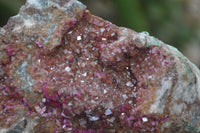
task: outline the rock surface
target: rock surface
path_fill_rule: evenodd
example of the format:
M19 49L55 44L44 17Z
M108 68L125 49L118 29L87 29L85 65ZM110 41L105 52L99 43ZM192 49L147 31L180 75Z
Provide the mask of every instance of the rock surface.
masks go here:
M83 4L75 0L27 0L26 5L22 7L18 15L10 18L7 25L0 29L0 133L51 133L74 132L80 133L107 132L120 132L131 131L135 133L146 133L150 132L157 133L200 133L200 72L197 68L175 48L165 44L157 39L151 36L146 32L138 33L129 29L116 26L107 21L92 15L90 13Z

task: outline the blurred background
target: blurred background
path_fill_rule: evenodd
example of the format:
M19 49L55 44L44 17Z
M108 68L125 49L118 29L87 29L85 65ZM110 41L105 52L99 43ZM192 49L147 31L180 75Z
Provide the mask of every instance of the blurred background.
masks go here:
M200 0L79 0L86 5L87 5L92 14L99 16L119 26L126 27L130 28L138 32L145 31L158 38L164 42L168 44L172 45L176 47L195 64L200 68ZM0 0L0 25L1 27L6 24L9 17L17 14L20 8L25 2L25 0Z

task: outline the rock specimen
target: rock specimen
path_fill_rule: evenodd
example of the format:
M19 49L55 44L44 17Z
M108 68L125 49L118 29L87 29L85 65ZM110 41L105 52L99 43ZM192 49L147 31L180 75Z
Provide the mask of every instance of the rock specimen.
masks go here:
M7 25L0 29L0 133L61 133L65 132L88 133L98 132L100 133L133 131L135 133L146 133L150 132L157 133L196 133L200 132L200 76L199 70L176 49L168 45L149 35L146 32L138 33L129 29L116 26L107 21L92 15L87 11L85 6L78 1L74 0L27 0L26 5L22 7L18 15L10 18Z

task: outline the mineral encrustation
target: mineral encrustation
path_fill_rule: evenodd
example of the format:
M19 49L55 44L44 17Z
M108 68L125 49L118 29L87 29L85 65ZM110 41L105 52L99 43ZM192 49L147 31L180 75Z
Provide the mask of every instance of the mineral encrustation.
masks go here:
M200 133L200 72L194 65L175 48L167 45L145 32L138 33L130 29L119 27L109 22L90 14L85 5L76 0L27 0L26 6L22 6L18 15L10 18L6 26L0 28L0 133L61 133L68 132L85 133L122 132L131 131L135 133Z

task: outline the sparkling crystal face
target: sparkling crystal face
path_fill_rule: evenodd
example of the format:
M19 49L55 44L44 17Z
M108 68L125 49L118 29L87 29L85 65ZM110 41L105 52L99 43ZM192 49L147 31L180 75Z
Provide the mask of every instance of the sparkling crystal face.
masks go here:
M167 80L172 76L173 72L166 73L170 66L169 55L162 55L161 52L164 52L158 47L153 46L145 47L140 47L135 44L144 42L137 42L129 38L128 34L130 34L127 29L123 29L90 14L86 11L79 21L70 24L71 28L67 29L61 41L61 44L48 53L42 53L43 44L37 42L32 46L35 50L30 52L30 59L24 59L27 61L21 61L16 70L16 77L21 74L23 78L19 78L22 82L10 79L8 75L2 73L0 86L1 99L5 106L0 106L0 109L9 112L13 121L18 120L13 115L20 110L26 110L27 115L34 116L39 116L45 119L41 119L39 124L33 130L38 131L45 122L47 126L55 127L57 128L50 128L51 131L68 131L91 130L95 131L98 129L101 131L109 129L125 129L152 131L156 131L160 122L166 120L166 116L158 115L152 115L148 113L150 106L148 103L154 101L155 94L150 92L157 86L160 86L162 80ZM9 56L13 56L13 50L8 46L6 49ZM22 85L21 89L11 85L12 82ZM2 120L10 116L4 112L0 118ZM11 110L15 106L19 106L18 110ZM161 73L163 73L162 77L155 76ZM145 113L138 111L142 108ZM24 90L27 95L22 96ZM19 57L23 59L25 57ZM56 120L56 124L53 120Z
M153 122L155 125L148 124L156 129L156 125L163 119L146 115L140 114L135 111L142 99L143 91L138 91L148 89L148 83L158 79L153 75L155 75L160 72L160 67L168 67L168 62L167 58L159 54L159 49L155 47L142 48L131 46L130 42L122 42L121 44L115 43L120 40L120 38L117 27L103 20L86 13L81 20L68 30L63 38L62 45L58 47L51 53L40 57L40 63L36 69L36 71L45 71L46 78L44 80L40 79L34 86L34 89L42 88L43 92L43 98L46 98L46 101L40 104L40 108L36 111L44 116L54 117L61 120L64 130L76 129L89 129L116 128L112 125L117 125L129 128L138 126L142 128L148 122ZM75 123L80 123L75 127ZM67 124L63 122L67 120Z

